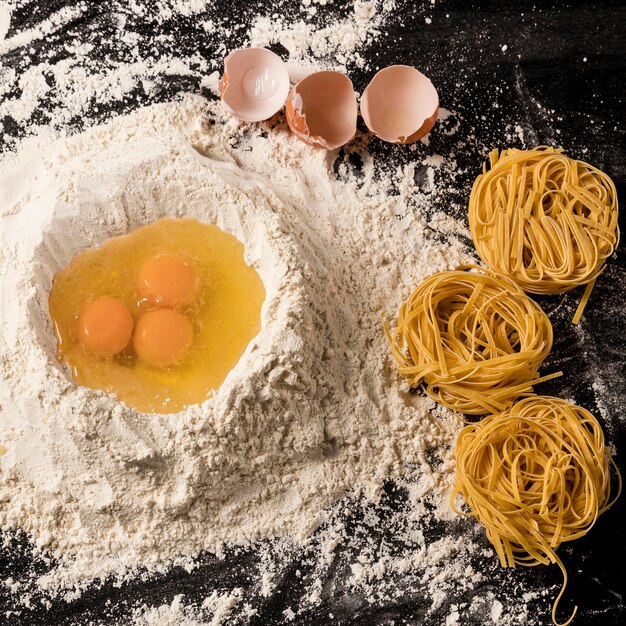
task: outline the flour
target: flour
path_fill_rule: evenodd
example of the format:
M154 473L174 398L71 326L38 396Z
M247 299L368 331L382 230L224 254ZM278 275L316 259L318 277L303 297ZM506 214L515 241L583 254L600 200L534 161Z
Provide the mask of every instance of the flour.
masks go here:
M219 594L214 592L204 600L200 607L185 605L183 594L175 596L171 604L162 605L157 607L151 607L143 606L134 610L132 626L219 626L226 623L233 610L240 603L241 590L237 589L230 593ZM250 617L255 613L244 607L243 611Z
M424 275L468 260L467 248L452 236L445 246L426 234L421 218L396 224L396 215L408 197L372 193L374 170L371 161L363 166L366 182L359 187L333 177L326 154L299 143L281 127L266 135L224 118L217 104L209 109L218 124L207 124L205 100L189 97L178 103L151 107L41 149L36 139L25 142L18 156L7 159L9 197L2 204L2 369L3 444L8 450L2 458L3 526L26 529L39 547L64 558L63 568L38 581L50 590L137 567L157 567L177 557L218 549L223 542L241 542L284 533L303 538L318 524L326 506L355 487L373 497L385 476L402 471L403 464L418 457L427 441L449 446L460 424L449 415L430 421L431 401L403 394L390 365L379 313L394 314L402 298ZM219 225L245 242L247 259L263 278L267 294L262 313L262 328L215 397L174 416L141 415L106 394L78 387L58 365L46 303L52 278L77 252L163 216L191 215ZM11 185L18 173L26 177Z
M0 5L0 43L4 40L8 31L10 24L11 14L8 8Z
M430 138L404 149L406 163L373 158L364 134L339 153L327 153L298 142L281 119L249 126L227 117L214 96L226 44L208 58L202 49L181 56L177 31L168 28L173 16L190 18L206 37L239 45L282 46L293 81L319 68L372 70L363 51L383 32L394 1L349 2L346 14L317 24L312 18L325 10L326 0L282 3L281 15L262 11L245 24L216 13L205 15L212 2L173 0L155 3L129 2L106 24L118 54L105 64L90 58L102 33L86 33L66 46L68 56L45 58L20 72L24 51L82 17L84 3L58 11L32 29L12 34L9 9L0 13L0 54L17 55L0 72L0 97L0 116L28 129L28 138L5 134L5 145L14 150L0 161L0 475L0 525L6 531L25 530L45 568L26 579L0 581L14 600L15 615L59 598L70 602L108 578L119 584L179 567L193 573L205 551L223 558L257 540L258 571L252 587L257 598L271 599L279 590L285 564L297 555L308 570L296 573L307 587L302 601L281 611L287 623L296 623L307 607L322 607L329 597L323 582L338 561L346 571L346 593L362 594L373 607L395 598L414 598L435 621L456 593L476 588L473 605L456 605L440 620L461 623L467 615L490 617L498 598L479 588L484 578L474 556L483 552L474 539L444 532L433 538L432 527L453 523L447 500L453 474L452 448L460 423L424 396L412 394L393 369L380 315L393 318L401 302L424 276L474 259L465 223L449 216L462 205L455 154L430 150ZM161 217L186 215L217 224L240 239L266 287L261 329L214 398L176 415L141 415L107 394L78 387L58 364L46 303L52 279L78 252ZM131 607L135 625L248 623L257 614L239 586L227 585L198 603L179 593L169 600ZM190 80L206 98L189 95L109 119L108 105L127 113L126 98L150 102L173 78ZM443 108L432 141L470 132L461 115ZM152 21L162 54L142 51L139 18ZM402 505L389 506L383 485L392 476L406 497ZM500 612L500 624L517 623L525 608L509 601ZM41 118L42 103L53 105Z
M382 16L392 9L394 3L390 0L386 0L380 13L377 10L379 2L355 0L353 7L354 14L342 20L338 20L323 28L316 27L312 24L303 20L292 20L281 18L276 15L258 17L249 32L249 43L254 46L265 47L278 42L287 49L293 76L295 67L307 67L311 70L327 68L345 72L350 67L364 68L367 63L359 51L373 40L377 35L383 22ZM316 11L308 11L310 16ZM298 79L304 76L300 73Z
M38 23L37 28L27 29L16 35L10 38L6 39L5 38L9 28L11 12L10 7L11 3L6 3L7 7L2 7L0 15L0 54L4 54L53 34L73 20L79 17L85 9L80 2L75 6L65 7L54 13L47 19Z
M361 52L381 33L386 17L395 5L394 0L355 0L346 16L332 18L321 27L313 22L317 6L296 5L286 0L273 4L282 11L261 12L253 17L250 24L238 23L205 0L164 0L156 3L125 2L106 24L107 36L116 43L116 57L126 55L125 63L113 60L104 65L93 58L93 50L101 44L102 31L81 33L81 40L65 44L65 58L41 58L38 63L20 72L20 65L30 60L32 45L45 38L58 36L58 32L83 16L88 8L82 3L61 9L33 28L0 39L0 55L13 55L13 62L0 69L0 95L13 92L20 95L0 100L0 120L6 117L21 123L32 120L44 100L59 103L43 127L60 129L83 125L86 115L99 117L99 104L123 103L128 96L140 90L147 96L153 96L155 91L163 87L169 77L189 77L201 83L211 72L222 69L222 58L236 46L282 46L288 53L287 63L292 80L299 80L312 71L326 68L344 71L369 67ZM191 54L181 56L178 33L167 26L174 17L185 19L195 28L202 27L202 39L234 42L229 48L222 42L208 59L200 47ZM160 33L154 36L162 50L158 56L141 52L140 19L151 19ZM0 14L0 34L9 32L12 5L20 4L12 1ZM196 17L205 10L212 10L210 20ZM38 123L32 122L29 131L35 132ZM4 136L6 144L12 143L12 137Z

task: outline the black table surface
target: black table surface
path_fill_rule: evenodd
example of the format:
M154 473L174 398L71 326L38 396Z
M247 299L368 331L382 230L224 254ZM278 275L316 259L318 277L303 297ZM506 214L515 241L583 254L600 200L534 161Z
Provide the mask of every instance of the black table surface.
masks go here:
M463 218L472 180L490 148L509 147L504 135L512 120L521 124L528 145L562 145L568 153L600 167L614 179L623 200L626 177L626 135L624 121L626 90L626 2L474 2L469 0L399 1L383 32L363 53L374 68L396 63L412 64L426 72L439 90L442 105L467 120L473 118L472 132L481 140L463 147L463 135L440 136L433 152L455 152L459 167L468 172L458 178L458 200L440 209ZM58 600L46 608L34 599L30 610L17 606L4 585L0 584L0 624L127 624L137 604L164 605L183 593L187 602L200 602L212 592L242 588L244 600L257 612L245 620L234 611L228 623L286 624L284 609L297 606L309 586L316 565L313 549L276 559L276 587L269 598L259 593L259 563L264 541L244 549L229 549L221 559L211 554L202 555L194 572L175 567L165 574L115 585L110 582L87 590L74 601ZM604 423L622 473L626 473L625 365L626 335L626 254L622 245L598 281L579 328L569 322L581 292L539 300L553 322L556 341L544 371L564 370L565 376L542 386L541 392L572 399L596 413ZM48 63L72 56L65 46L68 41L88 41L95 44L90 56L103 69L128 60L129 50L115 40L116 17L122 13L141 36L140 46L158 55L198 53L207 59L214 59L222 42L228 50L244 44L245 28L236 31L225 43L206 36L198 24L205 16L249 25L257 12L271 13L272 3L236 0L209 2L206 15L176 16L162 23L149 10L141 17L128 10L127 2L85 0L78 17L53 34L0 57L0 69L13 68L18 75L45 58ZM626 496L599 520L592 533L559 551L571 576L561 615L568 615L575 601L579 606L579 626L614 626L626 624L626 532ZM302 609L294 624L445 624L451 605L471 601L475 589L450 598L428 618L418 592L371 604L360 592L345 587L347 549L353 551L354 539L350 548L337 546L332 567L326 569L320 604ZM153 102L166 101L185 91L215 97L200 87L200 74L185 76L165 73L155 78L151 95L137 89L117 101L94 103L84 118L70 120L70 131ZM481 590L518 585L524 591L556 590L562 579L556 566L502 571L493 558L478 563L485 577ZM45 572L51 565L31 556L27 537L7 533L0 554L0 579L26 580L33 572ZM384 538L384 530L357 523L372 509L384 518L406 503L406 492L391 480L379 505L349 500L350 518L346 532ZM16 2L8 37L38 24L69 3L58 0ZM0 121L3 137L22 137L31 124L46 124L49 112L64 105L51 94L25 123L6 117ZM529 601L530 622L550 624L551 594ZM471 532L473 540L489 545L478 527L466 524L432 527L433 540L448 532ZM407 150L377 142L371 148L392 163L410 158ZM318 23L349 9L353 2L340 0L318 7ZM363 90L373 71L354 69L350 72L358 92ZM297 16L297 3L280 2L280 13ZM176 46L158 34L176 32ZM489 615L470 623L492 623ZM13 608L21 610L19 615L4 617ZM278 44L273 49L284 56L285 50ZM9 91L2 98L20 95Z

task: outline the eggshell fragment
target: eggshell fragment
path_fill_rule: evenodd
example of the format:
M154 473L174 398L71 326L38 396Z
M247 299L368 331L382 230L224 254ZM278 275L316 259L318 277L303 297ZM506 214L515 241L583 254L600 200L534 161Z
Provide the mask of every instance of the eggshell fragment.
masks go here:
M351 80L342 73L333 71L320 71L309 75L292 88L286 103L286 116L289 127L297 137L310 144L329 149L335 149L350 141L356 133L357 110L357 101Z
M224 63L224 73L220 83L220 92L222 101L229 112L239 119L249 122L256 122L268 119L282 108L289 92L289 77L286 65L275 53L263 48L236 49L226 57Z
M437 91L429 79L415 68L404 65L394 65L380 70L373 78L364 91L361 100L361 113L369 130L384 141L403 144L412 143L424 136L431 130L437 120L439 103Z

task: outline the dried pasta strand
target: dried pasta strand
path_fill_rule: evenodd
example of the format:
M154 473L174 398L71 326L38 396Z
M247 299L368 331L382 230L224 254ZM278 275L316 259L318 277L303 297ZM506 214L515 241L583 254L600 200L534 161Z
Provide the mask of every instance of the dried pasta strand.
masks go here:
M588 283L586 287L582 297L576 310L572 321L574 324L578 324L582 316L585 307L590 297L591 292L595 283L595 279Z
M423 383L429 396L458 413L477 415L500 411L511 405L517 397L531 394L534 385L555 375L539 378L538 369L552 347L552 326L542 309L512 281L476 266L465 266L453 271L442 272L429 277L415 290L402 306L394 329L385 328L398 370L414 387Z
M574 540L588 533L599 516L611 506L620 495L622 486L621 475L605 445L603 431L598 421L589 411L558 398L546 396L536 396L523 399L501 413L488 416L481 421L464 427L458 437L455 450L456 477L451 499L451 507L460 514L472 516L485 526L488 539L493 545L503 567L528 566L551 563L557 563L563 572L563 585L553 605L552 620L557 625L556 613L567 584L567 572L556 552L561 543ZM617 476L617 493L611 500L611 464ZM455 499L460 493L470 513L459 512ZM570 624L576 613L576 609L564 625Z
M539 294L561 293L582 285L588 286L572 322L578 323L589 298L594 281L604 269L606 260L619 244L618 203L615 185L609 176L589 164L567 157L562 150L541 146L531 150L509 149L490 153L491 170L484 164L482 173L474 182L469 203L469 226L477 252L489 268L514 280L527 292Z

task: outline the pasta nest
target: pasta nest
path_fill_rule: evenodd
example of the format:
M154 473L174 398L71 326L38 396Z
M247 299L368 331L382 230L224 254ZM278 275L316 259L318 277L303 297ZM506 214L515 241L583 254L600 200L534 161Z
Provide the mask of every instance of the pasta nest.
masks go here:
M488 539L493 545L503 567L558 563L564 574L563 588L553 607L553 619L567 580L565 569L555 553L560 544L583 536L591 529L600 514L610 507L621 491L621 477L606 447L601 426L589 411L558 398L546 396L537 396L523 399L505 411L464 427L459 434L455 449L456 479L451 501L452 507L460 514L455 504L456 496L461 494L472 515L485 526ZM611 501L610 463L615 467L619 483L617 496Z
M431 398L457 412L476 415L500 411L511 405L517 397L532 393L532 385L560 374L539 378L538 369L550 351L553 339L550 321L541 308L512 281L476 266L464 266L458 269L432 275L419 285L401 307L395 328L385 327L397 368L413 388L422 385Z
M561 293L580 285L591 283L603 270L605 261L614 251L619 241L617 189L610 177L595 167L565 156L562 149L539 147L531 150L506 149L499 153L495 149L490 156L490 169L484 164L482 173L474 182L469 203L469 226L477 252L489 268L513 279L527 292L538 294Z

